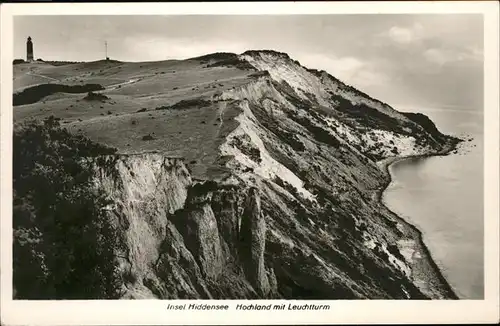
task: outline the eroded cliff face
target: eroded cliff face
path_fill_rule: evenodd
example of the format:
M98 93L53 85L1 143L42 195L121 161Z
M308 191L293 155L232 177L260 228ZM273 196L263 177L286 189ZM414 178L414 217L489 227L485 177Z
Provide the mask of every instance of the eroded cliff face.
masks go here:
M187 195L187 187L192 183L189 173L180 160L166 158L157 154L145 154L128 156L110 156L97 158L95 164L95 186L105 192L112 203L105 208L110 216L115 222L118 229L122 232L124 245L123 252L117 253L117 257L120 261L126 278L130 280L130 284L123 284L127 289L127 293L132 297L147 297L152 295L151 290L143 283L150 279L155 279L152 264L159 258L159 247L166 235L168 222L167 216L183 206Z
M241 112L235 119L238 123L219 148L219 164L230 171L230 177L216 181L194 181L182 160L162 157L161 153L109 158L109 169L96 169L96 184L108 193L114 204L107 208L123 233L126 249L117 255L125 275L125 297L194 298L404 298L447 297L446 288L417 286L420 281L411 274L414 262L408 243L415 242L413 233L376 200L377 193L387 182L387 176L377 165L377 160L393 155L415 155L435 151L446 143L444 136L434 130L428 130L399 112L347 86L326 73L309 70L281 53L249 51L239 57L260 71L247 84L219 93L211 100L238 108Z
M206 299L282 298L295 299L375 299L448 298L454 296L440 278L437 269L415 266L425 253L419 245L419 233L403 222L378 201L380 189L387 185L388 176L377 164L386 157L434 153L453 143L453 139L441 134L425 116L403 114L339 81L326 73L307 69L286 55L270 51L250 51L238 56L239 63L244 62L256 71L244 82L203 100L218 105L198 107L194 105L181 110L218 110L216 152L205 153L206 171L225 171L216 178L206 172L203 181L190 172L190 165L181 158L174 158L160 152L128 155L121 153L84 158L90 167L94 189L105 196L110 204L101 208L119 236L114 254L118 268L120 293L121 298ZM229 120L223 115L230 110L232 114Z
M266 237L266 223L264 217L261 212L260 196L257 188L251 188L246 201L242 217L241 225L239 233L240 237L240 255L246 277L261 296L266 296L269 292L269 286L265 268L264 258Z
M159 154L126 155L108 156L95 159L95 187L104 190L112 203L104 208L120 233L121 245L115 254L120 266L123 298L318 298L403 298L424 296L408 278L408 263L401 257L396 257L386 249L399 238L396 230L383 225L385 217L373 218L377 211L360 198L334 206L328 203L324 206L313 203L285 184L281 186L272 181L257 177L254 184L248 185L244 178L236 182L193 181L182 159L164 157Z
M266 225L261 209L258 189L238 186L193 181L182 159L164 157L158 154L132 155L99 157L93 162L95 187L105 191L112 203L104 208L121 234L121 250L116 251L116 258L119 262L123 283L123 298L216 298L239 297L267 297L271 292L264 261Z

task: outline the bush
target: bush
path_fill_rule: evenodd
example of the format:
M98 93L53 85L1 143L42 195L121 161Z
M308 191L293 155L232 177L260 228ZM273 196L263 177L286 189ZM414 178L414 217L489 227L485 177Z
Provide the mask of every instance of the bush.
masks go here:
M402 125L398 120L374 108L363 103L353 104L348 100L339 95L334 95L331 97L332 101L336 103L335 110L343 113L349 116L368 127L376 129L381 129L406 134Z
M250 64L245 60L240 59L237 54L231 53L216 53L194 58L189 60L197 60L201 62L207 62L211 61L211 63L207 64L206 68L213 67L233 67L244 70L251 70L255 71L256 69Z
M401 253L397 246L398 245L391 244L387 246L387 250L398 259L402 261L407 261Z
M295 134L283 130L278 133L277 133L279 138L287 143L295 150L299 152L303 152L306 148L305 146Z
M339 140L335 136L331 135L328 131L319 126L316 126L309 118L300 116L296 114L290 113L290 118L307 129L314 137L318 141L331 146L335 148L339 148L341 144Z
M244 137L246 141L245 144L242 139L236 137L231 141L231 145L236 147L245 155L255 162L260 163L262 162L261 153L259 149L253 146L249 137L247 136L248 137Z
M210 60L216 60L216 61L232 59L237 58L237 55L233 53L223 52L218 52L214 53L195 57L188 60L197 60L203 62L201 63L205 63Z
M195 108L200 108L207 107L211 105L211 102L204 99L200 97L196 98L182 100L170 106L161 106L156 108L155 110L179 110Z
M439 131L434 123L429 117L424 114L420 113L402 112L403 115L413 122L419 125L428 133L435 138L438 142L443 143L446 141L447 137Z
M193 198L205 195L206 194L215 191L219 188L219 184L215 181L211 180L207 180L199 183L196 183L189 188L188 189L188 198Z
M300 198L300 195L295 187L282 179L278 176L275 176L273 180L273 182L281 187L290 193L290 194L296 198Z
M30 122L15 128L13 138L13 229L14 233L13 250L13 282L17 299L84 299L117 298L120 294L116 266L114 262L114 251L120 243L119 236L107 218L102 209L108 202L103 194L94 189L92 183L92 171L83 158L116 153L115 149L96 144L84 137L71 135L67 130L61 128L57 120L52 116L42 122Z
M103 94L97 93L95 93L91 91L87 93L87 94L83 99L87 101L104 101L108 99L109 99L109 97Z

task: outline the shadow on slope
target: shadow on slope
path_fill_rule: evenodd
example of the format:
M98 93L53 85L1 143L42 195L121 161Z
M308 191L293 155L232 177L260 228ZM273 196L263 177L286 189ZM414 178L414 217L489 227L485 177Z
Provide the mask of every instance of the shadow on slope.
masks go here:
M87 93L93 91L103 90L105 88L101 85L97 84L73 85L75 86L56 84L43 84L27 88L20 92L13 95L13 105L16 106L36 103L47 96L60 92L67 93Z

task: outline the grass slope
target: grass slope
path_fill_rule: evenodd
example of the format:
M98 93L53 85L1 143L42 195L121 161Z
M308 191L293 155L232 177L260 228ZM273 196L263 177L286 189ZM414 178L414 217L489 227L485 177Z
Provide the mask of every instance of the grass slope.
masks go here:
M175 156L183 156L192 166L195 175L201 178L207 177L206 172L211 170L211 177L219 174L220 170L214 163L218 148L228 133L236 127L234 117L240 113L239 109L227 102L212 100L216 96L226 90L240 86L250 81L252 71L239 69L232 66L222 66L210 67L204 60L188 60L184 61L170 60L155 62L131 63L99 61L55 66L45 63L15 65L14 71L15 97L17 106L14 111L14 122L21 122L28 118L43 119L53 116L73 133L87 136L96 141L116 148L122 153L134 153L148 151L159 151ZM80 88L89 83L102 85L106 89L96 92L108 97L101 100L89 101L85 99L85 94L73 94L63 91ZM37 102L28 104L32 99L24 99L30 90L40 90L40 88L50 88L51 92L39 96ZM198 98L203 105L193 105L184 108L183 102ZM66 85L61 88L55 85ZM37 84L43 82L43 86Z

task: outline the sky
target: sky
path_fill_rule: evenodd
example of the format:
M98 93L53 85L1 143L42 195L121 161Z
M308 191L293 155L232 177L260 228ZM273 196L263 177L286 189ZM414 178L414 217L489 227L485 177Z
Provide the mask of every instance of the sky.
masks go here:
M330 15L269 15L247 16L236 15L216 16L205 15L187 16L15 16L14 21L14 58L26 58L26 38L31 35L34 45L34 56L45 60L86 61L99 60L105 58L104 41L108 41L108 56L112 59L124 61L153 61L171 59L183 59L215 52L227 52L240 53L252 49L271 49L286 53L306 67L326 71L345 82L393 106L448 108L468 110L483 110L483 20L480 14L370 14Z

